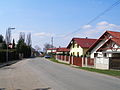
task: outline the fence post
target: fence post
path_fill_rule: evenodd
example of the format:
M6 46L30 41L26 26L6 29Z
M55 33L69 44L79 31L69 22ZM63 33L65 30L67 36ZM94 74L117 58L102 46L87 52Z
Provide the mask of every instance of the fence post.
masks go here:
M88 64L88 60L86 56L85 58L85 63L86 61L85 65L87 68Z
M56 53L56 60L58 60L57 55Z
M84 67L84 57L82 57L82 67Z
M68 61L70 65L70 56L68 56Z
M74 56L72 56L72 60L71 63L73 66L74 62L73 64L74 60Z

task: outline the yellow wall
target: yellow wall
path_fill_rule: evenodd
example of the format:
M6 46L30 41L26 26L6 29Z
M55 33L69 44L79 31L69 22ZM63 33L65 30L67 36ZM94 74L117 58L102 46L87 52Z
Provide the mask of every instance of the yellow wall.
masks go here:
M83 48L79 47L81 46L77 47L77 44L74 44L74 49L72 44L71 46L70 49L70 56L72 53L72 56L74 51L74 55L77 56L77 52L79 52L79 56L83 55Z
M88 50L88 48L84 48L83 51L84 56L85 55L87 50Z

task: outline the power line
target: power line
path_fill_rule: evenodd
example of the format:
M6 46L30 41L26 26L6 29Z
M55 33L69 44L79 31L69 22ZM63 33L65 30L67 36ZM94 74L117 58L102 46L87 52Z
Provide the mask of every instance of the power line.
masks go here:
M107 12L111 10L113 8L119 4L120 4L120 0L119 0L114 3L109 7L102 12L92 19L85 24L86 25L91 24L92 23L103 15ZM68 37L67 36L77 32L81 30L82 27L80 27L80 28L64 36L64 37Z

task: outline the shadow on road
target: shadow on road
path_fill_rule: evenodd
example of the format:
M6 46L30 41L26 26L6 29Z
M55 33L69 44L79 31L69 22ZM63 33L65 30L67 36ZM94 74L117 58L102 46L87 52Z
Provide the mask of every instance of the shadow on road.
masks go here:
M52 88L49 87L47 88L42 88L32 89L35 90L48 90Z
M0 68L7 66L9 66L16 63L21 61L22 60L18 60L14 61L10 61L5 63L0 63ZM1 90L1 89L0 88L0 90Z
M34 90L48 90L52 88L49 87L47 88L43 88L31 89ZM0 88L0 90L6 90L8 89L2 88ZM18 90L23 90L21 89L15 89Z
M5 90L5 88L0 88L0 90Z

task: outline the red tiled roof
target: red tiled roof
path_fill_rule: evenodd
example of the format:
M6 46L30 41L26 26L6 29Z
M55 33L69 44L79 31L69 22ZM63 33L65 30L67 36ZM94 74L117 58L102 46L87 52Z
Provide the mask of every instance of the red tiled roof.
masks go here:
M73 38L72 41L75 41L78 45L79 43L79 47L80 46L83 48L88 48L98 39L94 39L84 38ZM68 49L71 45L71 42L68 46Z
M57 52L69 52L71 50L67 48L59 48L58 47Z
M120 46L120 39L114 38L110 39L116 43L116 44Z
M49 48L46 50L57 50L57 48Z
M114 40L116 38L120 38L120 32L110 31L105 31L107 32L103 32L105 33L97 40L96 41L89 49L87 52L88 52L93 49L96 45L97 43L98 45L99 41L101 41L103 36L106 34L111 34L109 35L113 36Z
M120 38L120 32L109 31L105 31L107 32L115 38Z

